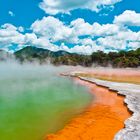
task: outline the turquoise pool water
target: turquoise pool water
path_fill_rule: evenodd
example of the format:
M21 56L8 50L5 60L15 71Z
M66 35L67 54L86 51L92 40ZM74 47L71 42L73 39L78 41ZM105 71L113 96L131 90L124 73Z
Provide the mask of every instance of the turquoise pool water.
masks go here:
M66 71L67 69L63 67L59 68L51 66L29 66L31 65L24 66L20 66L15 64L11 65L6 65L2 64L4 65L0 65L0 140L43 140L44 136L50 133L55 132L63 128L66 123L68 123L71 118L82 112L89 104L91 100L91 95L87 94L87 90L81 86L74 83L71 79L57 75L62 71Z

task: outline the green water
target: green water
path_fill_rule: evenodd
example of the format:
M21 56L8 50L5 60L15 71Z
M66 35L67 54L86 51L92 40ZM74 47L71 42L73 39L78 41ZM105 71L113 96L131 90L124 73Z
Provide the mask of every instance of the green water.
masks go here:
M0 140L43 140L44 136L47 134L55 132L63 128L65 124L69 122L70 119L83 111L86 106L90 103L91 99L91 95L87 94L87 90L81 86L74 84L72 80L68 78L57 76L57 74L65 69L61 69L53 67L49 68L38 66L18 66L12 65L8 66L2 65L0 68Z

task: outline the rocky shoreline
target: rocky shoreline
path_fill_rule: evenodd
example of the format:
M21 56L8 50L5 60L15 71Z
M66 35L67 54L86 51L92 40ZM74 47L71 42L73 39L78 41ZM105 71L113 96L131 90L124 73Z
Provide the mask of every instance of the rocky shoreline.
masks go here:
M110 90L117 91L118 94L121 95L126 96L125 100L124 101L129 109L129 111L133 112L132 115L132 117L128 119L124 122L125 126L125 128L121 130L115 135L114 140L140 140L140 85L133 84L127 83L121 83L121 84L118 82L113 82L102 80L97 79L93 78L85 77L78 76L78 78L80 78L82 80L97 84L98 85L106 87L110 89ZM76 73L71 73L70 76L75 76L78 74Z

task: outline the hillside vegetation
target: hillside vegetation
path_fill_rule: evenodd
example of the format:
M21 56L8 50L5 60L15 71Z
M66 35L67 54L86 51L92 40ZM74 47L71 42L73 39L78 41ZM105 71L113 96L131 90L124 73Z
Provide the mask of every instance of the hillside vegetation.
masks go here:
M32 47L33 46L28 46L18 51L14 54L17 59L22 63L27 62L38 62L41 64L48 62L48 61L55 65L72 65L77 66L75 65L90 66L94 65L107 66L111 65L114 67L136 67L140 66L140 48L136 49L138 50L125 51L115 52L105 53L101 51L95 52L94 52L90 55L83 55L72 53L70 53L63 51L52 52L52 51L40 48Z

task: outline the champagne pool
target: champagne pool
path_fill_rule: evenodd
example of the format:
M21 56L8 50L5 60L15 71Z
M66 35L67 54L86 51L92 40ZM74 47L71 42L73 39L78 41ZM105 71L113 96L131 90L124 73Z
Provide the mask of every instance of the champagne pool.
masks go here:
M33 65L35 66L27 65L21 66L17 64L0 64L0 140L43 140L47 134L54 133L59 130L63 128L72 118L79 114L83 112L85 108L89 105L92 99L91 95L87 93L87 89L81 86L74 83L71 79L59 76L59 73L68 70L64 67L59 68L51 66L41 66Z

